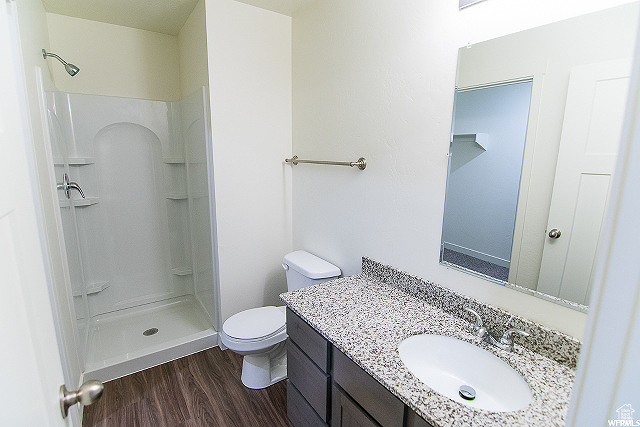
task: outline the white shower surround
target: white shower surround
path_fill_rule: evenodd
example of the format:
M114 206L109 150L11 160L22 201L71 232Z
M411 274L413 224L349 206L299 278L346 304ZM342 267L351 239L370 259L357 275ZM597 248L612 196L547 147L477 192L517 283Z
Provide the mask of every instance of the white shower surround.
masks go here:
M175 103L90 95L51 93L47 95L56 178L65 172L84 189L86 200L73 191L71 204L62 196L60 203L76 314L85 349L85 373L107 380L216 345L215 314L217 305L214 280L208 162L206 103L207 95L205 88L184 100ZM152 339L142 336L137 329L149 324L142 314L168 326L174 323L162 319L194 311L191 321L186 316L180 328L167 328ZM104 356L94 349L105 345L99 341L114 336L122 337L108 344L119 350Z

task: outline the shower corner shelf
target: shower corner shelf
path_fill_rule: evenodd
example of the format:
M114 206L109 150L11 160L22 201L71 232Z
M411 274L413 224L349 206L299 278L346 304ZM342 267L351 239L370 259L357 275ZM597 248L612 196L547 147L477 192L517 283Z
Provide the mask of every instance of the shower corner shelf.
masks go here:
M101 282L97 282L89 284L85 287L85 293L88 295L95 294L101 292L110 286L110 285L109 281L99 281ZM82 296L82 291L74 291L72 295L76 297Z
M208 196L208 193L203 191L199 191L197 192L193 192L191 196L191 197L195 199L198 198L203 198Z
M206 159L202 159L204 160L190 160L186 163L194 165L205 164L207 163Z
M189 198L188 194L184 192L169 192L164 194L167 199L176 200L185 200ZM192 199L201 198L207 197L209 195L205 192L194 192L191 196Z
M90 206L96 204L100 201L98 197L88 197L84 199L73 199L74 205L76 207L85 207ZM67 199L60 199L59 204L61 208L65 208L70 207L70 201Z
M184 157L165 157L163 160L164 163L169 164L183 164L186 162L185 161Z
M188 196L186 192L169 192L165 194L165 196L167 199L176 200L183 200L188 198Z
M184 276L193 274L193 272L191 268L187 267L179 267L175 268L171 268L171 273L174 275L180 276Z
M80 166L94 164L96 160L92 157L67 157L67 163L71 166ZM65 163L64 158L54 158L54 165L64 165Z

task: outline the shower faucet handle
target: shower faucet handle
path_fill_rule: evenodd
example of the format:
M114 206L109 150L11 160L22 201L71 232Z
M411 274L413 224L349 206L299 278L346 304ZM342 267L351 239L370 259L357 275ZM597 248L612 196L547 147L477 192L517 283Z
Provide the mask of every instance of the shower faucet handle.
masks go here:
M69 182L68 187L69 189L73 189L77 190L80 194L82 198L86 198L80 186L75 182Z
M70 190L73 189L78 191L82 197L82 198L86 198L80 186L75 182L70 181L67 173L63 173L63 179L62 183L57 183L56 188L65 192L67 199L70 199Z

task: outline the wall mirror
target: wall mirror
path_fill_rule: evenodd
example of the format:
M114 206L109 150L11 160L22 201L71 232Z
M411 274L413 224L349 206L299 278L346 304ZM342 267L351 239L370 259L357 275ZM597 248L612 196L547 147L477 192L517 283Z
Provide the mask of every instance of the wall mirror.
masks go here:
M594 261L621 133L640 6L639 1L464 47L459 50L440 259L441 264L580 310L586 310L590 296Z

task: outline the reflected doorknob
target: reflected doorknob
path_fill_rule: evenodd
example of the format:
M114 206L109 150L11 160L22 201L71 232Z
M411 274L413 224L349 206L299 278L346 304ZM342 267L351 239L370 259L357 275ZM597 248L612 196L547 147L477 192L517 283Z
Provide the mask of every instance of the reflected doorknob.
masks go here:
M68 391L64 384L60 388L60 407L63 419L67 417L69 408L78 402L85 406L90 405L98 400L102 395L105 386L99 381L95 380L91 380L84 383L75 391Z
M549 238L554 239L558 239L561 235L561 231L555 228L551 230L550 230L548 234Z

